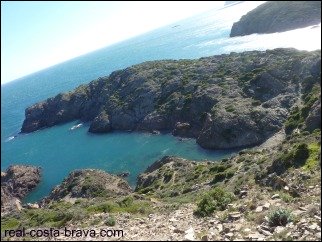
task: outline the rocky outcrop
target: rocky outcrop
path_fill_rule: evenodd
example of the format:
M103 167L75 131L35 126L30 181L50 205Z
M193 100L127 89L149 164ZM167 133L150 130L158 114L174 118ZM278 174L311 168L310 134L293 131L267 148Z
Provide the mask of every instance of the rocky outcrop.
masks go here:
M305 127L308 131L312 131L316 129L321 129L321 99L318 99L313 105L310 111L308 116L305 121Z
M59 185L54 188L49 196L43 200L46 202L54 201L66 198L81 198L110 197L114 197L131 194L132 190L131 188L125 180L115 175L112 175L100 170L90 169L83 170L78 170L71 172L67 178Z
M284 109L280 109L270 110L270 115L265 114L266 109L259 108L255 108L252 110L244 110L244 112L237 115L232 113L230 114L223 110L218 110L218 114L213 117L209 115L207 120L197 139L197 143L206 148L211 148L224 149L231 146L232 141L235 147L243 147L255 145L260 143L272 134L280 130L283 124L281 121L287 117L287 111ZM235 106L239 109L239 104Z
M145 170L145 172L139 175L137 181L136 191L143 193L154 192L152 193L158 192L158 190L162 193L170 192L174 196L178 195L181 191L175 190L171 187L174 183L179 184L183 187L184 182L187 177L188 173L193 173L196 163L188 160L176 157L166 156L161 159L155 162Z
M178 122L175 124L174 131L173 129L172 133L174 136L189 137L194 136L190 133L191 129L191 125L188 123L184 123Z
M89 132L96 133L105 133L111 131L111 124L108 116L105 111L102 111L93 121L90 126L89 131Z
M249 35L255 33L268 33L281 32L299 28L301 28L321 23L321 1L269 1L259 6L242 17L238 22L234 23L231 30L230 37Z
M313 73L320 60L320 51L310 52L297 51L293 49L278 49L263 51L254 51L242 53L234 53L191 60L169 61L157 61L147 62L114 72L109 76L93 81L89 84L80 86L73 91L61 94L34 105L26 109L24 122L21 131L30 132L57 124L78 119L91 122L89 132L108 132L112 130L139 130L153 132L162 131L171 132L175 135L196 138L198 143L203 147L213 149L221 149L257 145L264 141L282 128L291 108L300 99L299 88L301 80L310 78L317 83L319 79Z
M1 172L1 211L15 210L21 208L21 199L22 199L39 184L41 176L40 174L41 170L39 167L28 166L22 165L13 165L8 168L5 172Z

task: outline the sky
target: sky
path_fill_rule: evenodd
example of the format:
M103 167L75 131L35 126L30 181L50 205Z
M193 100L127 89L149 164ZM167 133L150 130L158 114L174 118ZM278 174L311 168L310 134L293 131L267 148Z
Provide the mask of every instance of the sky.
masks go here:
M93 1L81 2L27 1L23 2L13 1L1 1L1 84L5 83L92 51L121 41L206 11L223 6L225 2L209 1L189 1L145 2L141 1L135 2L120 1L97 2Z

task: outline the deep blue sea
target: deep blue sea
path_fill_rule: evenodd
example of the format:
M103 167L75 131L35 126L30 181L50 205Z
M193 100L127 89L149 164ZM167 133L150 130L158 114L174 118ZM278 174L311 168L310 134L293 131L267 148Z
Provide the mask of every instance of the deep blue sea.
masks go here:
M5 170L10 164L27 164L41 166L43 170L43 177L40 185L25 201L35 201L47 195L55 185L59 184L70 171L80 168L99 168L115 174L120 172L129 171L130 175L128 181L134 187L137 175L142 172L153 162L166 155L175 155L185 158L196 160L219 160L233 154L237 150L215 151L205 150L199 147L192 138L181 141L169 134L156 135L141 133L114 132L102 135L94 135L87 132L88 124L84 124L80 129L69 130L77 121L57 126L28 134L18 135L23 121L25 108L37 102L62 92L70 90L99 77L108 75L113 71L149 60L197 58L211 55L249 50L264 50L279 47L292 47L305 50L321 49L321 30L320 26L313 28L309 27L282 33L229 38L230 29L233 23L248 11L256 7L259 3L246 2L221 9L216 9L158 29L137 37L104 48L43 70L1 86L1 170Z

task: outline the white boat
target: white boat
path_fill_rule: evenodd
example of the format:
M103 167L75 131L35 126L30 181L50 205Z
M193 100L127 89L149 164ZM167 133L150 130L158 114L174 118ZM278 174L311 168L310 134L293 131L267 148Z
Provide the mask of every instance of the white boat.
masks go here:
M69 129L72 130L79 128L83 125L81 122L80 124L74 125L74 126Z

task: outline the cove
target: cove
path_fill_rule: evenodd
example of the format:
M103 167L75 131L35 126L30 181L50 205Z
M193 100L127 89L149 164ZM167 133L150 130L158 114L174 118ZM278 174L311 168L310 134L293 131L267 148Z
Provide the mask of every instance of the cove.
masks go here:
M85 124L79 128L70 130L78 122L72 122L56 126L25 135L19 135L13 139L8 140L11 144L6 147L11 149L2 152L3 158L3 167L7 167L11 164L27 164L42 167L42 180L39 186L25 198L24 202L34 202L49 194L53 187L58 184L73 170L86 168L101 169L112 174L117 174L123 172L130 172L130 176L126 178L132 187L135 187L137 176L141 173L151 164L164 156L172 155L196 161L207 160L220 160L230 156L238 150L220 150L216 151L203 149L195 142L195 139L184 139L167 134L162 134L156 135L148 133L134 132L114 132L100 135L87 133L88 125ZM20 152L13 152L15 149Z

